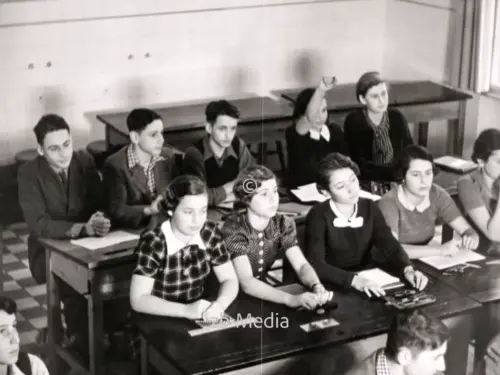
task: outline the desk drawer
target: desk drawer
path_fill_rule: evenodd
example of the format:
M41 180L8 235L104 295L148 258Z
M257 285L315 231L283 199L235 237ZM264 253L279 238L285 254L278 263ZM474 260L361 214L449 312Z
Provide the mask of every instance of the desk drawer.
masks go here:
M58 276L80 294L84 295L89 293L89 287L88 283L89 277L89 270L85 267L54 251L52 251L50 260L51 264L51 269L54 274Z

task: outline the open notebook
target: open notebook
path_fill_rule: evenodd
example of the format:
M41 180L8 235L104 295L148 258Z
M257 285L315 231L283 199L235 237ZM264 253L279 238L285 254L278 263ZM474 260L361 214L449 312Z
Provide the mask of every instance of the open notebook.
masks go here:
M317 188L317 184L315 183L305 185L301 186L296 189L292 189L291 192L302 202L323 202L329 199L329 197L320 193ZM370 199L376 201L382 197L363 190L360 190L360 197Z
M465 251L460 251L453 255L449 256L433 256L421 258L419 260L439 270L441 270L459 265L465 263L479 261L485 259L485 257L478 253L474 251Z
M378 268L366 270L358 273L358 275L364 278L368 279L381 286L384 290L388 290L404 286L400 279L389 274Z

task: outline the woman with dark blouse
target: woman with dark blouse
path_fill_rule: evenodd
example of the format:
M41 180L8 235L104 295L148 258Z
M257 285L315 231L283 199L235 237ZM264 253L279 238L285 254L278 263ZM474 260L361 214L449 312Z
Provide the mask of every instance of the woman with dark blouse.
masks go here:
M391 268L418 289L424 289L428 279L420 272L414 269L406 253L392 234L376 204L372 200L359 198L360 187L357 176L359 172L358 166L350 159L338 153L327 155L320 163L317 181L318 189L330 199L313 207L306 217L306 242L308 259L322 281L336 284L347 288L352 287L369 295L373 293L378 296L384 295L384 291L380 286L355 273L373 264L371 250L376 247Z
M348 149L342 129L337 125L333 124L327 125L328 116L327 103L325 97L326 93L332 88L335 82L335 78L324 76L316 89L309 88L302 91L298 96L295 103L293 115L294 123L285 131L288 159L288 171L287 184L289 188L293 188L315 182L315 174L320 160L329 153L338 152L348 155Z
M130 291L130 301L133 310L142 313L164 316L188 318L194 320L202 319L208 321L220 319L226 309L234 300L238 292L238 281L216 222L207 221L208 192L205 183L196 176L184 175L173 180L163 193L159 206L161 211L168 219L159 225L142 233L136 251L138 256L137 265L132 277ZM220 283L218 296L215 301L209 302L203 299L205 285L212 270Z
M387 83L380 76L378 72L367 72L360 77L356 86L356 99L363 104L363 108L355 110L346 117L344 128L345 135L349 150L350 156L360 167L360 178L365 189L381 195L390 189L390 182L394 180L394 161L398 159L401 152L406 146L413 143L407 122L402 113L395 109L388 109L388 90Z
M233 192L236 198L246 209L241 212L236 212L227 219L223 225L222 231L225 242L230 253L242 289L251 296L280 304L284 304L292 308L303 308L312 310L327 303L333 297L333 293L328 291L324 288L314 270L304 257L298 245L294 219L277 213L279 198L276 178L272 172L264 166L256 165L244 169L236 179ZM283 256L287 258L301 282L310 291L297 295L287 293L265 283L265 275L275 261Z

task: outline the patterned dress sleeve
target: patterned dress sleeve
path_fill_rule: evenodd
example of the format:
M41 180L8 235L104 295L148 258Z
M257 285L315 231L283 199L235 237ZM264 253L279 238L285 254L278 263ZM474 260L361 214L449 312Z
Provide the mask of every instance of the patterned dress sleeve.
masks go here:
M139 275L154 278L158 271L161 263L161 259L165 256L164 242L158 234L154 230L150 230L142 233L135 251L138 257L136 267L133 273Z

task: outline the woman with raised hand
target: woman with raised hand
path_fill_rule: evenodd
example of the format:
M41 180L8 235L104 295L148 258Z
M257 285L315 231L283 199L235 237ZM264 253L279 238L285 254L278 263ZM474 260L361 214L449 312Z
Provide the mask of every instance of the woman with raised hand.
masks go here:
M288 160L288 166L287 187L293 188L315 182L315 174L321 159L329 153L338 152L348 155L348 149L341 126L328 122L328 112L326 98L327 92L332 89L336 81L335 77L323 77L317 87L303 90L298 96L295 102L293 114L293 124L285 131Z
M162 199L159 204L161 213L167 217L166 221L142 233L136 251L138 256L137 265L132 277L130 292L130 300L133 310L142 313L164 316L188 318L194 320L219 320L238 294L238 280L217 224L207 220L208 197L206 184L199 177L184 175L174 179L162 194ZM217 298L212 302L203 299L207 280L212 270L220 283L220 287Z
M243 211L233 213L225 222L222 228L222 233L233 262L242 290L251 296L295 308L301 308L312 310L325 304L332 299L333 293L326 290L320 281L314 270L305 258L298 245L295 223L292 218L277 213L279 202L278 188L276 178L272 171L263 166L255 165L241 171L234 185L234 194L237 200L246 207ZM309 290L298 295L291 294L280 290L266 283L265 278L267 272L276 260L283 257L287 258L302 284Z

